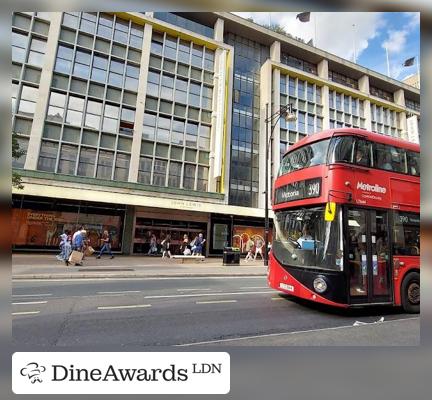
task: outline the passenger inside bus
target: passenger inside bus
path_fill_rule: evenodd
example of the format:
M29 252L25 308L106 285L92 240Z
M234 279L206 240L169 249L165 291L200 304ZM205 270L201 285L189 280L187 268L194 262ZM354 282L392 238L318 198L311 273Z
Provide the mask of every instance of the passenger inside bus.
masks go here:
M386 170L393 170L392 164L391 161L391 155L388 153L384 153L384 157L382 162L379 167Z

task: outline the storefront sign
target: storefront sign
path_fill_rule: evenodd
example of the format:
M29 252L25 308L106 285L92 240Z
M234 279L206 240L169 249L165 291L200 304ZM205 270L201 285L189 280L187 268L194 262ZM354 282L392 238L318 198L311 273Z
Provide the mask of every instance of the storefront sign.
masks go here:
M275 204L278 204L302 199L309 198L319 197L321 193L321 178L316 178L308 180L295 182L281 187L276 189L275 194Z
M180 209L199 210L201 210L202 206L202 204L198 202L193 201L179 200L172 200L172 202L171 203L173 208Z

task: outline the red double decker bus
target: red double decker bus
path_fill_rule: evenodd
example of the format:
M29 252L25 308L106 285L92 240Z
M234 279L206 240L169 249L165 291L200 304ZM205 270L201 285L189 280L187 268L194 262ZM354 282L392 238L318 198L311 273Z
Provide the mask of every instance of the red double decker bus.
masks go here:
M273 194L274 228L272 246L269 258L268 282L270 287L298 297L334 306L349 307L378 304L401 305L406 312L420 312L420 145L358 129L344 128L325 131L309 136L292 146L282 159L279 174L275 182Z

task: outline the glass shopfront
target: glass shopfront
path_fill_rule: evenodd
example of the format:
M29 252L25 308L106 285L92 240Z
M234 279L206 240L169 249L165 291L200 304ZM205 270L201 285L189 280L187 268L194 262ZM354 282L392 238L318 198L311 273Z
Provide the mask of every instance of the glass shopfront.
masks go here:
M134 239L133 253L148 255L162 255L162 242L169 234L171 239L170 244L170 250L172 255L180 254L180 246L183 240L184 234L188 235L189 242L202 233L207 240L207 223L199 221L188 221L187 216L183 216L185 220L180 220L170 219L153 218L136 215ZM207 243L205 243L203 253L206 254L206 247Z
M49 199L24 196L17 196L13 198L12 221L12 245L15 250L21 249L26 250L32 249L37 250L44 250L58 249L60 240L59 236L66 230L74 231L82 225L87 232L87 238L93 248L100 248L100 240L104 230L108 230L112 238L112 250L121 252L125 208L121 205L109 205L58 199Z

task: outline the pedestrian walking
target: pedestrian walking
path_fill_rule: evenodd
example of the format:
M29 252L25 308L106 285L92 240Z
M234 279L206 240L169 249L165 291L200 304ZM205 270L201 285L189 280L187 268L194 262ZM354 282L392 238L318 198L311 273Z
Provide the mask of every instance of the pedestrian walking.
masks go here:
M102 254L105 252L107 252L112 260L114 257L111 250L111 245L112 241L110 233L106 230L103 233L101 240L102 246L100 251L96 258L99 259L100 259Z
M171 237L170 234L167 234L167 235L163 241L161 242L162 248L162 258L165 258L167 254L170 259L172 256L170 250Z
M198 233L200 234L194 239L194 243L192 247L192 255L197 255L201 256L202 254L203 246L206 240L204 238L202 233Z
M74 250L83 253L84 249L84 239L86 234L86 230L81 227L80 227L78 231L74 233L72 240L72 250ZM75 263L76 266L83 265L82 261L79 263Z
M70 230L65 230L63 234L61 235L60 236L60 246L61 252L57 257L57 259L65 262L66 266L70 265L68 260L72 250L71 241L72 239Z
M254 261L256 261L256 258L258 254L261 256L261 259L264 259L262 249L263 251L264 244L263 240L259 237L256 239L255 246L255 250Z
M157 240L155 235L153 234L152 233L150 240L150 246L149 250L147 254L150 255L156 255L158 250L157 249Z

